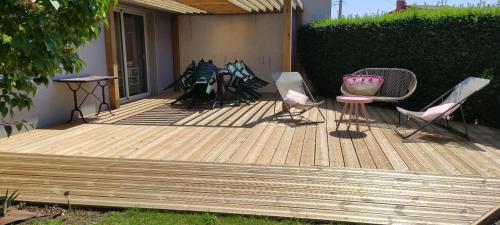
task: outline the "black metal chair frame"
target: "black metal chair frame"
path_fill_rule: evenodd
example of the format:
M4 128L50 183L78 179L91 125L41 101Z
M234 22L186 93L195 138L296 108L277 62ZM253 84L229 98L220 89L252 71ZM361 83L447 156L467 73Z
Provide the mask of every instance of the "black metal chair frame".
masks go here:
M229 80L226 85L226 90L239 96L240 100L248 104L248 102L254 102L262 96L256 90L265 86L267 84L257 82L258 78L254 75L251 75L254 73L241 61L236 61L233 63L227 63L226 68L231 76ZM238 72L245 77L242 77L236 75L236 72ZM248 70L243 72L243 69ZM230 68L232 65L233 69ZM237 64L239 64L239 69Z
M194 83L192 88L185 94L192 100L187 108L191 108L198 99L202 98L202 96L207 96L211 99L213 99L213 103L212 108L219 102L223 106L222 95L221 97L223 85L222 85L220 79L219 81L218 69L210 59L207 63L202 59L198 64L192 75ZM217 93L212 89L209 94L206 91L208 87L214 84L215 82L217 86ZM206 82L198 82L198 79L205 76Z

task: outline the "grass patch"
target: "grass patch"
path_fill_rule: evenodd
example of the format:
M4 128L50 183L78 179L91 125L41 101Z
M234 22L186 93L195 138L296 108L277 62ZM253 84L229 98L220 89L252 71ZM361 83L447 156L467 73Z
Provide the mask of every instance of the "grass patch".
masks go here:
M264 217L250 216L226 215L220 215L208 213L192 213L170 212L136 209L129 209L125 211L114 211L101 213L92 211L77 210L68 212L63 216L53 219L27 221L21 224L28 225L63 225L70 224L75 225L86 224L109 225L177 225L181 224L198 225L303 225L322 224L341 225L337 223L320 223L297 219L280 219Z

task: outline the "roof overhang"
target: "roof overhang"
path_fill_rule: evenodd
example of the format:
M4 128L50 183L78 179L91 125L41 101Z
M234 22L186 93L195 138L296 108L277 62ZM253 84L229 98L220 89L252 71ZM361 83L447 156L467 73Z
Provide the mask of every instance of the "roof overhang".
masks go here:
M233 14L256 13L266 13L279 12L282 10L283 0L123 0L123 2L134 4L171 12L182 14ZM294 10L303 10L303 5L302 0L292 0L292 6Z

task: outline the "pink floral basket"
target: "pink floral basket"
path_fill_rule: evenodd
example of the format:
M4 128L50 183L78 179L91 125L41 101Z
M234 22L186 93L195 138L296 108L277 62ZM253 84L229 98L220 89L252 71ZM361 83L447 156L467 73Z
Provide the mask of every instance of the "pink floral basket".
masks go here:
M369 96L374 96L378 91L384 82L384 78L382 76L368 75L344 75L343 80L344 80L344 84L348 92L354 95Z

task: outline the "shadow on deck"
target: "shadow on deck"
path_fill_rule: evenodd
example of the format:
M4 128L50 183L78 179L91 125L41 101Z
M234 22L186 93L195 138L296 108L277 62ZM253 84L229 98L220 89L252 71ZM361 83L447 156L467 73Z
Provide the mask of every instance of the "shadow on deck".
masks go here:
M470 141L432 126L410 140L403 140L392 130L397 118L396 111L372 106L368 108L372 130L362 124L359 132L343 123L337 132L335 127L340 105L329 99L320 109L326 117L325 123L294 125L284 118L276 119L273 112L281 110L275 98L265 98L251 105L244 104L212 109L200 107L188 110L180 106L169 106L170 96L143 99L123 105L113 116L105 114L92 118L89 124L74 123L36 130L0 140L0 191L18 189L21 194L19 200L63 204L68 202L63 193L69 191L72 204L104 207L132 207L228 213L386 224L391 223L411 223L469 224L500 202L500 132L496 129L472 125ZM320 117L316 109L303 114L307 118L314 121Z

